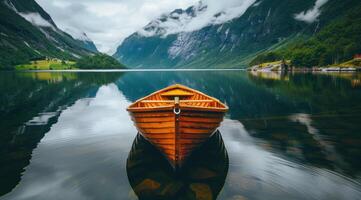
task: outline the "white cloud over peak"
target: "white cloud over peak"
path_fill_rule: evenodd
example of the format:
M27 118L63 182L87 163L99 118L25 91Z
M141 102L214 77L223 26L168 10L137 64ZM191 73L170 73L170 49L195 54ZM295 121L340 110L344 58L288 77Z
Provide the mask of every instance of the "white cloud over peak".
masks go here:
M165 36L171 34L183 32L189 32L198 30L206 26L214 24L220 24L228 21L243 15L245 11L258 0L225 0L221 1L217 0L206 0L198 3L192 13L184 12L180 14L178 13L174 13L165 21L161 19L155 20L144 29L146 30L140 30L139 33L145 36L161 35Z
M175 9L185 9L193 5L197 5L200 0L119 0L36 0L52 17L56 24L63 30L77 30L80 32L85 32L95 43L98 49L103 52L113 53L118 45L127 37L133 33L140 30L151 21L166 13L169 13ZM179 23L173 23L163 24L169 29L169 33L197 30L209 24L213 24L222 23L241 15L257 0L204 0L203 2L208 6L207 11L199 14L195 19L185 19ZM214 15L220 13L222 14L215 19Z
M131 0L78 0L36 0L51 16L57 25L59 27L63 30L77 30L80 32L85 32L89 38L93 40L100 51L109 53L113 53L115 49L126 37L140 29L146 25L152 20L156 18L163 13L170 12L177 8L186 8L196 3L199 0L135 0L137 1Z
M329 1L327 0L317 0L315 3L314 7L306 11L296 14L295 17L296 20L303 21L308 23L312 23L317 20L321 13L321 12L320 8Z
M207 5L207 9L188 23L183 31L187 32L197 30L211 24L220 24L228 21L238 17L244 14L247 9L254 4L258 0L225 0L221 1L217 0L207 0L203 3Z

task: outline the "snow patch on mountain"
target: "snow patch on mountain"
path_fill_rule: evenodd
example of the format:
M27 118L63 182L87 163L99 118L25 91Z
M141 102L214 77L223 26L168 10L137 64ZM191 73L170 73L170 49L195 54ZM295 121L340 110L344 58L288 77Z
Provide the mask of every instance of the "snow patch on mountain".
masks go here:
M172 45L168 50L169 57L172 59L174 59L178 57L182 57L183 59L187 60L194 55L190 52L192 51L194 46L196 46L197 41L194 38L192 33L180 33L177 38L173 43Z
M77 30L68 28L64 30L66 31L64 32L67 32L69 34L75 39L82 41L88 42L92 42L92 40L88 37L86 33L79 30Z
M31 47L28 42L24 41L23 40L24 44L28 47L31 48Z
M13 4L10 0L4 0L3 3L12 10L16 12L17 12L17 10Z
M256 1L252 6L252 7L256 7L260 5L262 2L262 0L258 1Z
M320 8L329 1L327 0L317 0L315 3L314 7L306 11L296 14L295 17L296 20L303 21L307 23L312 23L316 21L321 14L321 12Z
M235 18L239 17L245 13L249 7L255 4L258 0L226 0L222 1L216 0L209 0L205 1L200 1L198 4L187 9L186 10L178 9L167 15L163 15L159 18L151 22L141 30L137 32L144 37L158 36L165 37L168 35L175 34L183 32L192 32L203 28L210 25L222 24Z
M74 57L79 58L81 58L81 56L77 55L79 54L71 53Z
M195 18L207 10L207 6L200 2L197 6L193 6L185 10L177 9L169 14L165 14L156 20L152 21L145 27L138 32L141 36L149 37L157 35L166 37L165 36L182 32L185 30L189 29L189 25L192 21Z

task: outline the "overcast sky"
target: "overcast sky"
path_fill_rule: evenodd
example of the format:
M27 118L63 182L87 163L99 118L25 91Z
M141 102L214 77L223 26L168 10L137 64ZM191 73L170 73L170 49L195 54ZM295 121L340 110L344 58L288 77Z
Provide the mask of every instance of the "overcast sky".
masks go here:
M75 29L83 31L93 40L100 51L107 52L116 48L125 37L138 30L163 13L169 12L177 8L185 8L195 4L199 1L197 0L75 0L36 0L52 17L56 24L63 30L70 29Z
M129 35L137 31L162 14L170 12L178 8L186 8L193 5L198 5L199 0L75 0L36 0L52 17L58 27L76 37L76 33L80 31L84 32L93 40L100 51L107 53L113 53L118 45ZM191 31L199 29L211 23L221 23L232 19L241 15L251 6L257 6L259 3L255 0L201 0L209 7L206 11L190 21L185 20L181 23L167 23L163 25L170 27L165 27L169 33L173 33L185 31ZM320 13L320 8L329 0L315 0L315 7L295 15L295 19L311 23L316 20ZM215 14L222 12L223 16L213 20Z
M55 22L60 28L76 37L76 33L80 31L84 32L93 40L100 51L108 53L113 53L116 48L126 37L142 28L152 20L158 18L161 14L168 13L178 8L184 9L194 5L198 5L199 0L75 0L36 0L52 17ZM203 4L207 5L208 9L189 21L185 20L180 23L166 23L167 32L172 33L197 30L209 24L221 23L232 19L241 15L252 5L257 1L255 0L202 0ZM222 13L224 14L216 20L213 19L215 14Z

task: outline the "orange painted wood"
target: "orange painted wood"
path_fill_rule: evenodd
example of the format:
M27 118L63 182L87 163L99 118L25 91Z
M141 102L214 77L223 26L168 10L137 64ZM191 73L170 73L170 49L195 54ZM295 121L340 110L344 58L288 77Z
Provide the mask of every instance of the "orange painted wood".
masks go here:
M165 113L161 112L157 113L159 112L155 111L155 112L148 113L150 112L144 113L132 113L132 117L136 118L134 119L143 118L152 118L163 117L161 118L166 117L173 117L174 119L174 113L172 112ZM170 110L172 110L171 108Z
M173 134L145 134L143 133L144 136L150 139L172 139L174 140L175 138Z
M182 116L187 117L202 118L218 118L222 117L222 118L221 122L223 119L223 115L221 115L218 113L213 114L211 113L194 112L192 112L186 111L188 112L184 112L183 111Z
M143 128L155 129L164 128L174 128L174 119L173 121L167 122L162 122L146 123L136 123L138 127Z
M141 133L156 134L175 134L175 132L174 128L162 128L150 129L142 128L144 129L137 127L138 129Z
M172 96L170 97L179 96L177 97L182 96L193 96L194 94L185 90L181 89L182 88L178 88L176 89L170 90L166 92L161 93L161 96L169 96L167 97Z
M174 116L170 117L166 117L150 118L140 118L142 117L136 118L132 117L132 120L136 123L150 123L157 122L155 123L164 122L174 122Z
M225 114L228 110L228 107L216 99L200 92L184 86L177 84L156 92L138 100L128 107L128 110L134 123L138 130L143 136L160 150L167 158L172 166L175 168L181 167L191 153L195 149L207 140L216 131L223 119ZM180 110L179 114L174 111Z
M216 128L220 126L220 125L219 121L218 123L203 123L187 122L181 122L180 125L180 127L184 128L197 129L212 129Z
M212 129L202 129L186 128L182 128L180 131L180 133L185 133L200 134L204 134L214 132L214 130Z
M218 123L222 121L223 119L223 117L217 118L210 118L202 117L204 118L198 117L193 117L181 116L180 119L182 122L189 122L204 123L204 124L211 123Z

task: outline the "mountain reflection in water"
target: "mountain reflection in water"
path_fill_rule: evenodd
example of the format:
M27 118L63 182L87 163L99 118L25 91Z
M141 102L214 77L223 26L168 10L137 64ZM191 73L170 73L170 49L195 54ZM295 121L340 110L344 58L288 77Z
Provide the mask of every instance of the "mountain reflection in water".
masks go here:
M356 200L361 199L361 164L360 159L361 147L361 89L359 85L361 78L360 73L274 74L260 75L237 71L179 72L157 72L96 73L28 73L0 72L0 199L13 200L84 199L136 199L134 185L130 185L126 164L136 131L126 109L131 102L150 93L175 83L183 84L215 97L228 104L230 110L220 128L229 159L228 172L224 180L216 179L214 185L207 181L190 180L189 184L197 183L184 194L198 195L196 191L212 191L212 197L223 200L256 199L279 199ZM151 178L160 184L172 179L162 161L160 155L158 165L148 164L155 167L154 172L162 171L160 180ZM133 173L145 176L148 172L142 166L140 171ZM144 180L134 178L135 185ZM209 159L205 156L198 160Z

